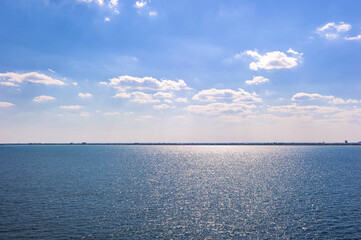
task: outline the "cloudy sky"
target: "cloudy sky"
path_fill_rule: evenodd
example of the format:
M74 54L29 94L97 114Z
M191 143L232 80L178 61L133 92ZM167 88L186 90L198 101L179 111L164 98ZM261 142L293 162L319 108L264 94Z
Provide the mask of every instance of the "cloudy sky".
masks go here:
M237 1L130 0L1 0L0 8L0 142L254 142L295 141L326 142L361 141L361 1L282 1Z

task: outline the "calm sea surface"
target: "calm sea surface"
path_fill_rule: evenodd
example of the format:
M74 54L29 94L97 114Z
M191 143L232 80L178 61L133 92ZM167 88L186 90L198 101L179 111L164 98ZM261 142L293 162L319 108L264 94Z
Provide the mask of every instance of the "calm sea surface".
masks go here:
M25 239L103 239L107 238L122 239L276 239L361 239L361 148L348 146L341 147L294 146L0 146L0 239L20 238Z

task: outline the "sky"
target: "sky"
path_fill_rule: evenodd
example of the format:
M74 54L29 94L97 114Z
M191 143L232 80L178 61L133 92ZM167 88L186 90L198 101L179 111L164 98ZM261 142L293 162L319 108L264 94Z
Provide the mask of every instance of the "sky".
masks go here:
M357 0L339 1L231 0L227 1L143 0L0 0L0 143L29 142L185 142L327 142L361 142L361 2Z

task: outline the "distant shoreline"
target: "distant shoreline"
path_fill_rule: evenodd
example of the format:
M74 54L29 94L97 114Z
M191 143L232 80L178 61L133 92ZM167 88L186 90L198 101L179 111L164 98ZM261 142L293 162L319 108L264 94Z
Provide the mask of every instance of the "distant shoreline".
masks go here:
M357 143L307 143L298 142L292 143L284 142L262 143L89 143L83 142L81 143L0 143L0 146L54 146L58 145L63 146L85 146L89 145L94 146L99 145L103 146L104 145L111 145L134 146L149 146L147 145L156 146L179 146L177 145L184 146L203 146L201 145L210 146L208 145L217 146L274 146L361 146L361 142Z

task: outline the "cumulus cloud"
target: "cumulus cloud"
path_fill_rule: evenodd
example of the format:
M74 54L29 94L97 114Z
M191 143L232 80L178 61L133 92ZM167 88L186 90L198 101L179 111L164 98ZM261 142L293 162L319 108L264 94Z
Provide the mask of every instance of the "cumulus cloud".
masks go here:
M157 99L154 99L154 97L152 94L148 94L143 92L136 91L138 92L133 92L129 93L125 92L120 92L113 96L113 98L131 98L131 101L143 104L150 103L156 103L161 101Z
M116 116L120 114L119 112L107 112L102 114L105 116Z
M288 48L290 49L286 52L289 53L296 55L299 55L300 53L296 51L291 48Z
M44 102L48 101L55 100L55 98L51 96L41 95L42 96L38 96L33 99L34 102Z
M353 108L353 109L341 111L332 115L332 119L336 120L347 121L352 121L360 123L361 115L361 108Z
M262 102L262 99L257 97L258 96L254 93L250 93L240 88L236 91L231 89L219 89L211 88L213 89L202 90L192 97L193 100L195 100L207 102L214 102L220 100L230 100L234 102Z
M65 85L65 83L64 82L41 73L33 72L25 73L21 74L21 73L8 72L6 73L0 73L0 80L3 84L1 85L13 86L12 84L16 85L16 83L35 83L49 85Z
M110 0L109 2L109 6L112 7L116 7L118 4L118 0Z
M361 101L360 100L352 99L345 100L341 98L337 98L331 95L323 95L316 93L311 93L313 94L301 92L292 96L292 101L296 101L301 102L306 101L325 100L329 100L328 103L333 104L339 105L340 104L354 104L361 103Z
M82 98L91 98L93 95L89 93L79 93L78 96Z
M153 17L157 16L157 12L155 11L150 11L149 14L150 17Z
M174 96L174 94L170 92L158 92L154 94L155 97L160 98L173 98Z
M334 99L334 96L327 96L316 93L311 93L313 94L301 92L299 93L295 93L297 94L293 95L291 100L294 101L312 101L322 99Z
M291 105L275 106L270 107L268 110L271 112L285 113L294 114L305 115L330 114L335 113L340 111L340 109L335 107L322 106L314 105L305 106L301 106L294 104Z
M9 102L0 102L0 107L3 108L14 106L14 104Z
M120 76L117 78L112 78L108 84L113 87L121 90L132 89L143 89L163 91L170 90L174 90L189 89L186 83L182 80L175 81L162 79L160 81L152 77L143 77L143 78L124 75L125 76ZM105 82L101 82L102 85Z
M183 98L179 97L181 98L177 98L176 97L175 102L186 103L188 102L188 99L187 98Z
M346 40L361 40L361 35L358 35L354 37L345 37Z
M169 99L164 99L163 101L169 104L173 103L173 101Z
M345 100L341 98L336 98L331 101L330 102L330 103L338 105L339 104L356 104L361 103L361 101L360 100L352 99Z
M10 82L0 82L0 85L9 86L18 87L19 85L14 84L16 83Z
M117 93L117 94L112 97L114 98L129 98L133 95L130 94L132 93L121 92Z
M349 99L345 102L347 103L354 104L361 103L361 100Z
M229 114L241 113L245 114L249 114L252 112L251 109L256 107L256 106L252 104L236 103L210 103L212 104L202 105L190 105L185 108L185 110L193 113L210 115Z
M153 109L157 110L161 110L165 109L170 108L170 106L166 104L162 104L158 105L154 105L153 108Z
M68 110L77 110L82 108L82 106L76 105L62 105L64 106L60 106L60 108Z
M302 53L299 53L291 49L287 51L293 55L289 56L285 53L280 51L276 51L268 52L263 55L259 54L256 49L255 51L249 50L245 51L244 54L249 56L256 60L257 61L254 61L249 64L249 68L252 70L265 69L269 70L272 69L281 69L285 68L287 69L291 68L296 67L301 60Z
M262 76L253 76L253 79L252 80L248 80L244 83L251 85L253 84L257 85L262 83L269 82L269 79L266 78Z
M147 94L142 92L132 92L131 94L132 98L131 101L143 104L150 103L155 103L160 102L160 100L156 99L155 100L151 94Z
M134 7L140 9L138 8L142 8L146 6L147 2L145 1L136 1L135 5L134 6Z
M104 4L104 0L77 0L78 2L89 3L95 3L99 5L103 5Z
M333 104L344 104L347 102L341 98L336 98L331 101Z
M100 6L104 6L106 2L107 3L106 6L112 10L114 15L120 14L119 13L119 11L117 7L119 5L119 1L117 0L77 0L77 2L81 3L94 4ZM109 22L110 20L110 18L105 16L104 21Z
M330 22L321 27L317 28L317 33L321 36L326 38L327 39L335 39L339 37L340 33L349 31L351 29L351 25L343 22L339 22L337 25L335 22Z

